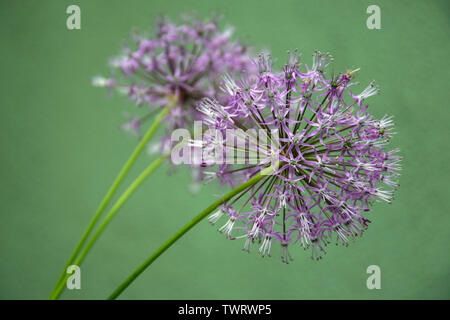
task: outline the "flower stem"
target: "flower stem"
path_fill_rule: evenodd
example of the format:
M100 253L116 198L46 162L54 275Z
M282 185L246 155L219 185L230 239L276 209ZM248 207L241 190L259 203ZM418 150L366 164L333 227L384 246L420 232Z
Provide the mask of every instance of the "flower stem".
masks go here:
M137 177L127 189L120 197L110 210L103 221L99 227L73 264L79 266L80 266L84 259L95 243L98 238L112 219L116 214L121 207L132 194L135 190L154 170L160 166L169 155L170 154L165 154L154 161ZM65 283L69 276L65 273L61 282L57 286L55 291L50 298L51 300L58 299L65 287Z
M125 280L108 298L109 301L117 298L138 276L142 273L163 253L169 248L179 239L199 222L210 214L214 210L222 204L252 185L254 185L266 176L270 175L274 170L272 166L269 166L253 177L246 182L237 187L220 199L216 201L195 217L188 223L180 229L158 249L142 264L129 276Z
M127 173L130 169L148 142L152 137L161 123L172 107L174 107L179 101L175 98L171 98L169 103L158 115L133 152L112 184L86 229L65 266L53 290L51 297L55 295L57 289L65 277L66 273L67 267L72 264L79 253L100 217L109 202Z

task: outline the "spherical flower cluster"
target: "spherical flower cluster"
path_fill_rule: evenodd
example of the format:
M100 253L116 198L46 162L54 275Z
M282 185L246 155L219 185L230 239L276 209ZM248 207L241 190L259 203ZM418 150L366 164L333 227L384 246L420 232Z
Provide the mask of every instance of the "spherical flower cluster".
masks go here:
M231 28L221 32L216 22L203 22L190 18L180 24L176 24L166 19L161 19L157 24L154 37L150 38L141 36L135 37L136 47L126 47L122 55L112 59L113 74L110 78L96 77L92 80L95 86L114 88L126 94L140 106L145 105L148 109L148 113L142 116L134 115L129 116L130 120L121 127L138 134L144 122L151 119L155 112L168 104L174 95L178 102L165 119L168 124L166 128L168 133L177 128L189 126L196 120L200 120L201 114L195 108L202 97L210 97L221 101L219 86L222 73L238 73L243 71L252 72L256 67L246 47L231 39L232 35ZM162 140L165 151L169 146L170 136L166 135Z
M246 139L248 148L254 142L263 156L253 156L250 147L240 155L247 161L244 165L219 164L217 171L208 172L211 176L227 182L236 180L247 181L271 165L274 171L227 202L216 212L208 218L213 225L225 216L228 220L218 229L230 239L245 238L244 250L248 251L257 242L260 254L270 256L272 243L280 242L282 251L282 261L288 263L291 259L287 246L296 244L306 249L310 248L312 259L320 259L325 252L325 246L332 241L347 246L349 242L362 234L370 222L366 215L374 201L382 200L390 203L398 183L400 157L397 149L387 150L388 143L394 133L392 117L385 116L378 121L369 113L366 99L378 93L379 89L372 83L359 94L353 94L349 88L356 83L351 81L357 70L334 74L326 71L333 58L327 53L315 52L311 67L300 64L298 54L292 54L281 72L273 72L270 56L261 55L259 62L259 76L254 80L244 78L236 81L225 78L229 103L223 104L209 99L204 100L199 110L205 114L207 124L210 129L229 134L234 131L237 139ZM224 152L236 152L238 148L226 144L224 139L212 134L203 144L212 146L222 145ZM259 141L251 128L266 132L269 137L267 141Z

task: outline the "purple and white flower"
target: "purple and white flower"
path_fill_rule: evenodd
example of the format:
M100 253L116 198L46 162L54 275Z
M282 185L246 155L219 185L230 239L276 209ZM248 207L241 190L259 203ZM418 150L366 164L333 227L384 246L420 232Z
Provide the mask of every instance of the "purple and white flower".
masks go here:
M209 220L213 225L228 217L218 229L230 239L245 238L244 250L249 252L254 244L258 243L258 250L263 256L270 255L273 243L279 242L282 250L282 261L287 263L292 259L287 248L296 245L310 249L312 259L321 259L327 245L332 241L346 246L365 231L370 221L367 217L371 205L378 201L391 202L398 183L401 158L398 154L399 149L387 150L388 144L395 132L392 117L385 116L380 120L375 119L368 111L367 99L379 92L379 88L372 83L358 95L349 90L356 84L352 81L357 70L336 74L326 72L332 60L331 54L316 52L313 56L313 64L310 68L300 63L297 53L292 54L281 72L274 72L270 56L261 55L259 61L259 74L255 79L245 78L235 81L230 77L225 77L224 91L227 96L226 103L210 99L204 100L198 110L204 114L206 126L220 132L236 132L236 138L254 140L255 136L247 130L252 128L266 132L271 140L276 138L270 132L276 132L277 140L277 149L264 142L258 142L258 147L266 156L252 164L239 165L224 163L209 168L209 179L216 178L226 183L245 182L274 163L266 158L276 159L273 174L266 176L224 204ZM214 135L209 135L204 145L223 143L223 151L236 151ZM249 151L242 156L251 157Z

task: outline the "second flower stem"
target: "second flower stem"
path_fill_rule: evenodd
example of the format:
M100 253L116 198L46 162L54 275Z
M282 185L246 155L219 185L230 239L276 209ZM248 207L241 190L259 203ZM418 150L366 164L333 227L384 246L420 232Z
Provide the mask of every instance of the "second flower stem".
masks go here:
M97 230L92 237L73 264L79 266L80 266L86 256L99 237L112 219L116 214L121 207L137 188L154 170L160 166L169 155L170 154L165 154L154 161L138 176L120 197L110 210L103 221L100 225ZM61 281L56 288L55 292L52 294L51 299L58 299L65 287L66 283L65 283L69 275L65 274Z
M117 176L101 203L82 236L65 266L56 284L50 297L51 299L55 297L56 292L66 275L66 271L68 266L72 265L88 238L103 212L119 186L134 163L148 142L153 136L163 120L170 110L172 108L178 103L178 99L174 96L169 99L170 101L167 106L163 108L157 116L155 120L143 137Z

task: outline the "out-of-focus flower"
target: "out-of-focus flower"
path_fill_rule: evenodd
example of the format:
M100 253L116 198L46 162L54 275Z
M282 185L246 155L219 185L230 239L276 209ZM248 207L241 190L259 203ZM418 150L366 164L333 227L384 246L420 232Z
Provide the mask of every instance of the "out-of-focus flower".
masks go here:
M260 254L270 256L273 242L280 242L282 251L282 261L288 263L291 259L288 249L289 245L299 244L303 248L310 248L312 259L320 259L325 252L325 247L334 238L336 242L347 246L349 242L362 234L370 222L366 216L373 202L382 200L391 203L397 184L401 159L397 149L387 150L388 143L394 133L392 117L385 116L379 121L369 114L366 99L380 91L372 82L361 94L353 94L349 89L353 84L352 79L357 70L331 75L325 71L333 58L327 53L315 52L312 67L302 66L296 53L291 55L282 72L273 72L270 56L261 55L259 62L259 75L256 80L245 80L233 81L230 77L225 78L228 104L205 98L198 110L205 114L207 126L221 133L235 132L235 138L245 140L247 149L238 156L244 165L219 164L216 172L209 168L208 174L210 179L217 178L226 182L247 181L269 165L274 166L274 172L225 203L218 211L208 218L213 225L225 217L229 219L218 229L229 239L245 238L244 250L248 251L257 242ZM224 153L240 151L234 145L229 145L215 133L199 141L204 147L221 145ZM268 139L262 141L252 132L251 128L267 133ZM258 155L249 147L252 142L257 146Z
M194 120L201 120L202 114L195 109L201 98L208 97L223 101L224 95L220 95L219 82L223 73L235 74L243 72L253 72L256 68L248 49L232 39L232 32L230 28L221 31L215 21L198 21L190 16L178 25L164 18L159 20L154 31L153 37L135 36L135 45L125 48L120 56L113 58L111 62L114 76L108 78L98 77L93 78L93 85L115 89L126 94L139 106L145 106L148 110L148 114L141 117L133 117L131 122L127 122L122 128L136 132L151 116L155 110L162 108L168 104L168 100L175 95L178 100L177 106L172 108L165 120L167 124L165 133L169 134L173 129L190 127ZM167 150L170 140L165 135L159 143L162 149Z

